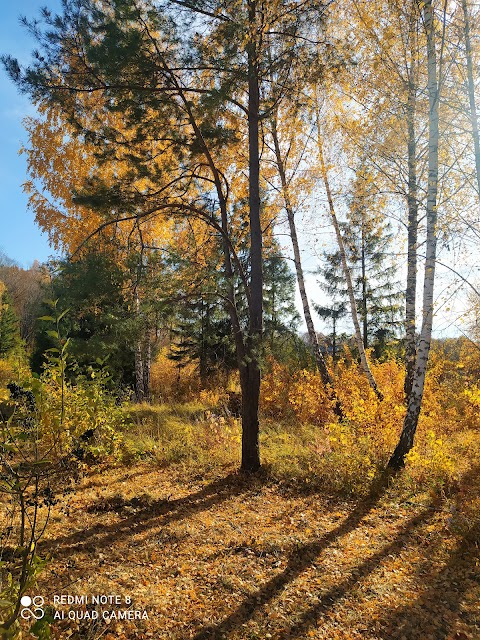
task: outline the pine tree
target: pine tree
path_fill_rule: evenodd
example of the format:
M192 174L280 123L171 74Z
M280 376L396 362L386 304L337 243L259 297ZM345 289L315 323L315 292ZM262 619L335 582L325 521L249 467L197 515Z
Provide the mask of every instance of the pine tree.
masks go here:
M130 0L115 0L106 7L104 3L64 0L61 17L44 12L47 30L31 25L41 48L30 67L22 70L17 60L7 56L2 59L12 79L37 102L58 106L65 120L77 126L76 137L94 143L105 162L120 161L112 169L110 182L92 177L76 201L106 216L101 228L134 219L140 224L155 216L200 220L214 229L223 252L226 290L221 294L230 315L235 342L242 394L242 469L253 472L260 467L259 440L260 357L263 339L263 279L264 237L270 221L262 219L260 171L262 124L272 107L270 79L273 71L282 90L277 102L285 101L294 82L292 71L296 58L312 44L301 32L322 15L325 8L312 0L295 5L285 0L236 2L146 2L138 4ZM236 221L232 204L242 189L247 200L248 274L241 269L232 238ZM248 330L242 330L233 287L234 276L241 279L248 305ZM271 53L281 41L281 54L272 61ZM115 117L123 122L121 127L115 124ZM192 26L203 23L198 31Z
M338 334L337 325L339 320L347 315L347 306L345 302L339 302L334 300L330 306L313 305L315 310L324 321L330 321L332 324L332 332L331 336L332 342L332 353L333 361L337 363L338 357L338 347L337 342Z

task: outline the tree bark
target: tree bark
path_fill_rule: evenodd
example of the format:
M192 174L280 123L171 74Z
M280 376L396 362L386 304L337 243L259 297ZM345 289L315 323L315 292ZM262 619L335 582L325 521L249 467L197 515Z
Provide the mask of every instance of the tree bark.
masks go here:
M362 292L363 336L363 345L366 350L368 347L368 319L367 314L368 310L367 305L367 285L366 270L365 247L364 218L365 213L362 209L361 254L361 268L362 288Z
M151 401L150 382L151 367L152 349L151 332L147 329L144 340L143 365L143 389L144 401L149 402Z
M346 281L352 319L354 325L356 342L359 353L361 365L371 387L374 391L378 399L383 400L383 395L377 385L369 366L365 351L359 322L350 270L348 266L344 244L334 205L324 158L322 142L319 131L318 133L318 147L321 173L325 188L331 217L334 228L339 249L344 277Z
M478 119L476 106L475 93L475 89L473 73L472 50L470 36L470 19L467 4L467 0L462 0L462 5L464 16L464 34L466 50L467 72L468 92L470 108L470 114L472 129L472 135L474 143L474 149L478 196L480 201L480 145Z
M136 402L141 403L145 400L144 376L143 355L143 347L140 329L136 340L135 349L135 396ZM137 291L136 293L135 298L137 321L140 319L140 299Z
M426 256L425 265L423 297L423 311L422 328L415 363L414 376L402 432L397 446L389 461L388 466L395 470L402 468L405 462L405 457L413 446L421 408L430 349L433 319L433 302L436 260L437 230L438 151L439 137L439 89L437 77L437 61L435 45L435 30L432 0L427 0L423 6L424 21L427 38L427 55L429 110L428 171Z
M263 277L262 234L260 214L260 162L259 139L259 109L260 101L258 55L257 48L257 0L249 0L248 7L249 41L247 47L248 71L248 141L249 163L249 215L250 237L250 285L249 330L246 347L247 362L243 372L242 397L242 469L250 472L255 471L260 467L259 444L259 425L258 416L261 378L259 363L263 326Z
M416 350L416 309L418 216L417 149L415 119L416 115L416 40L414 36L416 32L416 26L411 23L411 46L410 53L411 57L407 89L408 93L406 114L407 126L408 182L407 205L408 205L407 276L405 303L405 363L406 371L404 387L405 396L407 404L412 390L415 366ZM412 18L412 22L416 22L416 18Z

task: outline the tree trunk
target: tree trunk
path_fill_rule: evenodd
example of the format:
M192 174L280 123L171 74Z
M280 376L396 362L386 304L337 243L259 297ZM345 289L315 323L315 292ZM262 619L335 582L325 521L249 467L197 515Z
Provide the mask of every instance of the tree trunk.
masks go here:
M150 387L151 362L152 346L150 331L146 331L146 334L144 340L144 346L143 369L143 389L144 401L150 402L151 398Z
M143 347L141 334L139 330L139 334L136 340L135 349L135 396L136 402L141 403L144 401L145 397L144 376ZM137 321L140 321L140 299L137 291L135 295L135 300Z
M175 82L196 136L203 149L207 163L212 173L219 202L223 243L224 267L227 290L225 300L232 326L242 391L242 432L242 456L241 469L248 471L255 471L260 467L259 444L259 422L258 417L260 386L260 372L258 356L262 334L263 281L262 272L262 234L260 221L259 152L259 87L255 45L250 44L248 54L248 77L249 99L248 127L249 135L249 170L250 238L251 277L249 287L247 281L243 281L248 300L249 320L249 334L245 340L241 325L235 296L232 246L229 242L229 232L227 202L223 189L223 182L220 174L192 111L189 101L172 75ZM249 3L249 19L254 35L255 15L255 3ZM236 263L239 277L241 268L237 259Z
M336 328L337 318L334 314L333 317L333 327L332 340L333 360L334 366L336 366L338 359L337 355L336 342Z
M407 196L408 212L408 222L407 277L405 303L405 363L406 371L404 389L407 405L413 384L416 354L416 308L418 217L417 151L415 120L416 114L416 38L414 38L416 27L411 24L411 59L408 82L408 93L406 114L407 118L407 129L408 141L407 145L408 161L408 192Z
M246 471L255 471L260 467L259 444L259 429L258 414L261 377L259 363L263 325L263 278L262 233L260 215L260 163L259 140L259 108L260 98L256 35L257 25L257 0L249 0L248 4L249 42L247 46L248 70L248 139L249 161L249 214L250 236L250 294L249 317L249 334L247 338L247 361L244 373L244 384L242 390L242 459L241 468Z
M352 320L354 324L356 343L360 358L362 368L368 380L378 399L383 400L383 395L379 390L368 363L365 351L359 322L350 270L348 266L344 244L335 210L323 153L322 140L318 131L318 146L321 172L327 196L330 213L335 231L340 254L343 272L346 282L350 305Z
M285 208L287 215L294 256L294 261L298 286L300 293L305 321L309 338L310 345L314 354L315 362L323 383L331 392L333 396L335 404L334 412L341 420L345 417L339 401L333 388L332 380L324 358L321 352L317 334L314 325L311 313L310 306L306 291L304 276L295 221L295 215L291 203L284 165L279 143L275 116L272 120L272 136L274 145L277 168L281 183Z
M240 379L242 394L241 410L242 420L242 459L241 468L246 471L251 472L258 470L260 466L259 437L259 421L258 417L260 388L260 370L257 363L252 362L242 365L240 371Z
M438 164L439 125L438 107L439 103L439 90L437 78L437 65L435 45L435 30L432 0L427 0L423 7L424 21L427 38L427 48L429 115L428 166L427 221L426 253L423 298L423 313L422 328L416 357L413 383L408 402L407 412L399 442L388 464L390 468L397 470L404 466L405 457L413 446L421 408L430 348L433 318L433 303L437 237L436 232L437 214Z
M477 113L475 95L475 90L473 72L472 51L470 37L470 22L467 4L467 0L462 0L462 5L464 16L464 34L466 49L467 72L468 90L470 109L470 115L472 127L472 134L474 145L475 162L477 183L478 195L480 200L480 146L478 120Z
M362 209L361 254L361 266L362 288L362 293L363 337L363 345L366 350L368 347L368 328L367 305L367 288L366 269L365 248L364 217L365 213Z

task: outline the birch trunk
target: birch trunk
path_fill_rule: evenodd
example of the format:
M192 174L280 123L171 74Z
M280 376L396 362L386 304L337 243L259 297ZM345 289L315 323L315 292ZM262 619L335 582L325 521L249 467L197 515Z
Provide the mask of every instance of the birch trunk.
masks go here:
M331 391L335 405L334 410L336 415L342 419L344 414L339 401L333 388L332 381L324 358L321 352L317 334L314 325L311 313L310 306L306 291L304 275L295 221L295 216L293 208L291 204L283 159L281 154L275 118L272 121L272 136L274 144L276 162L281 184L285 208L287 215L294 256L294 261L298 286L300 293L305 321L309 338L310 345L314 354L315 362L323 383ZM334 347L334 359L335 357L335 345Z
M428 178L427 203L427 224L426 253L423 298L423 317L419 343L416 356L413 383L408 402L407 410L401 435L397 446L388 464L390 468L397 470L404 466L405 457L413 446L421 408L430 349L433 319L433 303L436 257L437 236L436 234L437 216L438 164L439 125L438 107L439 103L439 90L437 76L437 63L435 43L435 30L432 0L427 0L423 6L424 21L427 38L428 92L429 100Z
M470 35L470 19L467 4L467 0L462 0L462 5L464 16L464 34L466 50L467 71L468 93L470 108L470 114L472 129L472 135L474 143L474 149L478 196L480 200L480 145L478 121L475 97L475 91L473 71L472 53Z
M407 405L412 388L414 376L416 352L416 308L417 264L418 218L417 148L415 120L416 114L416 50L415 26L411 25L411 59L408 82L407 112L407 132L408 140L407 144L408 162L408 191L407 195L408 213L407 280L405 302L405 363L406 371L404 388Z
M356 343L360 358L362 368L366 376L371 387L374 391L378 399L383 400L383 395L377 385L368 363L359 322L350 270L348 266L343 239L336 214L327 171L324 159L322 140L318 131L318 147L321 172L328 200L329 210L334 228L341 258L342 268L346 282L352 319L354 326Z

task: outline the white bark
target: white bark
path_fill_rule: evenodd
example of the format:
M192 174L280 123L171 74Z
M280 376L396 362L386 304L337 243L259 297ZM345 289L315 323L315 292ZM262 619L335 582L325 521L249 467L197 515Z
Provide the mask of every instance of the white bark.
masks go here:
M419 343L416 356L413 384L408 401L407 411L400 440L389 462L390 467L397 469L404 465L404 458L413 446L415 434L421 409L431 342L434 306L433 302L435 275L437 235L438 148L439 142L439 88L437 76L437 60L435 44L435 30L432 0L427 0L423 5L423 14L427 40L428 93L429 97L428 182L427 199L427 223L426 253L423 298L423 317Z
M478 196L480 200L480 145L478 120L475 97L475 88L473 74L472 52L470 36L470 18L467 4L467 0L462 0L462 5L464 16L464 35L466 50L467 72L467 81L470 110L470 115L472 127L472 135L474 143L474 149L476 173Z

